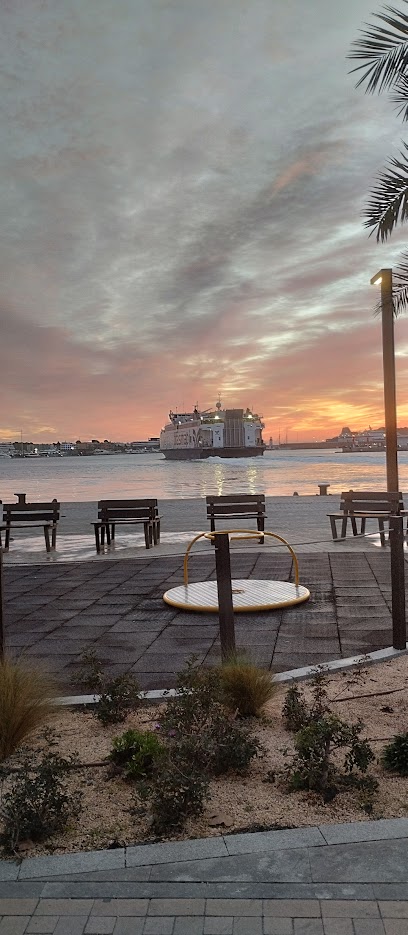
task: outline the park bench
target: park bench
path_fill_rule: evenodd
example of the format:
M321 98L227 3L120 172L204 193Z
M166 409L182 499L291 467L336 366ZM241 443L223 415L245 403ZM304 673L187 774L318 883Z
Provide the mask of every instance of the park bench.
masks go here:
M5 532L5 541L4 550L8 552L11 534L20 529L38 526L43 528L46 549L47 553L56 548L57 525L60 517L60 503L55 499L50 502L30 503L20 497L19 503L3 503L3 521L0 527L0 548L2 548L2 532Z
M348 520L350 520L353 536L365 534L367 518L377 520L380 534L381 545L385 547L385 538L384 523L389 523L391 515L404 513L404 506L401 492L350 491L342 492L341 497L339 512L327 514L330 520L333 540L338 540L337 521L341 521L341 540L346 537ZM357 528L357 520L360 520L360 529Z
M258 531L263 532L266 517L265 508L265 495L261 494L232 494L234 495L206 496L207 513L207 517L210 521L211 532L215 532L215 520L236 520L234 519L256 520ZM259 541L264 543L264 537L262 534Z
M157 499L133 499L131 500L102 500L98 502L98 520L93 522L95 534L96 550L100 552L105 543L105 535L108 546L115 538L115 529L116 525L132 526L137 525L143 525L146 549L150 548L152 544L157 545L160 541L160 517L158 513Z

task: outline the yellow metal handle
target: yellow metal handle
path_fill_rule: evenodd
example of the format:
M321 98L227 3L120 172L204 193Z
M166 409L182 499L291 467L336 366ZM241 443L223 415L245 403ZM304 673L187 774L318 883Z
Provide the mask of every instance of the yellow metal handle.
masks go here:
M199 533L189 544L185 554L183 567L184 585L188 586L188 562L191 549L195 542L202 537L212 540L218 535L224 534L233 535L235 540L241 540L259 538L261 536L266 536L274 538L278 540L287 547L292 557L294 566L295 586L298 587L299 583L299 578L298 561L295 553L289 543L282 537L277 534L265 531L255 531L245 530L229 529L227 530Z

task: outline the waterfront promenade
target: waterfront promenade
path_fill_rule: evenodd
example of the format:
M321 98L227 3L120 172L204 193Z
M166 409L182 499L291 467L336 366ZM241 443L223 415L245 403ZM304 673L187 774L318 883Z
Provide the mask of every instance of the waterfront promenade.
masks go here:
M196 531L207 529L203 501L162 501L163 544L148 551L135 543L136 536L119 533L113 553L97 556L86 516L93 516L93 506L65 504L56 557L46 555L40 535L21 540L17 536L5 561L4 576L6 642L11 651L42 662L60 677L64 688L74 682L81 652L94 648L113 675L133 671L144 689L170 688L187 659L194 653L204 665L219 660L218 615L187 612L164 605L163 592L183 582L183 557L186 544ZM308 602L286 610L236 615L236 639L239 647L247 649L260 665L278 671L319 664L383 648L391 644L391 603L389 550L378 548L378 535L332 543L326 513L337 506L337 499L326 497L268 498L268 527L289 539L299 553L300 582L310 589L311 598ZM235 577L290 579L292 572L291 557L285 548L240 541L232 548L232 572ZM215 577L213 549L206 540L190 559L191 580L204 580Z

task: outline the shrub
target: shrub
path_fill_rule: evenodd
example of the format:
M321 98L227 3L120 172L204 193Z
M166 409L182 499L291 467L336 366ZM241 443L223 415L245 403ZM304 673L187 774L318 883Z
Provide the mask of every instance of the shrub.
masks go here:
M309 714L306 702L296 682L287 690L283 707L282 714L285 726L288 731L297 732L307 725L309 718Z
M250 729L239 725L225 708L223 702L223 690L219 669L199 669L192 661L180 675L177 683L178 695L168 699L166 709L161 719L160 727L172 748L172 757L194 762L199 769L211 775L216 775L233 770L243 771L247 768L252 758L262 752L262 747L259 741L251 735Z
M385 746L381 758L381 764L386 770L394 772L404 776L408 776L408 733L404 733L394 736L391 742Z
M193 764L169 758L166 764L162 766L154 784L150 789L150 803L152 819L152 828L155 833L160 834L169 830L176 830L182 828L188 818L196 817L202 813L205 802L209 796L209 784L207 776L203 773L197 770Z
M13 754L26 738L51 718L55 710L55 687L48 676L19 662L14 662L4 658L0 662L0 761Z
M295 739L295 755L292 763L287 770L290 789L305 789L320 792L325 797L333 797L342 778L332 759L333 750L342 748L346 749L343 765L343 773L350 776L355 770L365 774L370 763L375 757L367 741L360 737L363 726L360 722L351 726L332 713L311 722L297 733Z
M148 731L144 732L131 729L113 739L113 748L109 757L112 762L123 768L126 776L131 779L138 780L145 778L151 775L158 760L163 754L164 749L163 745L153 733Z
M81 655L81 666L73 681L85 690L90 691L100 696L92 711L104 725L118 723L125 720L129 712L134 710L140 705L140 690L136 679L130 674L123 674L111 679L104 672L102 662L95 652L92 650Z
M73 760L68 760L49 750L43 754L39 763L33 767L31 758L26 756L23 768L14 781L11 789L3 795L0 808L0 814L3 820L2 844L8 853L14 853L22 840L42 841L54 833L65 828L69 819L78 814L80 806L80 795L68 792L63 781L68 772Z
M241 717L259 717L264 706L276 693L277 687L270 673L243 659L238 657L220 666L220 678L227 706L238 713Z

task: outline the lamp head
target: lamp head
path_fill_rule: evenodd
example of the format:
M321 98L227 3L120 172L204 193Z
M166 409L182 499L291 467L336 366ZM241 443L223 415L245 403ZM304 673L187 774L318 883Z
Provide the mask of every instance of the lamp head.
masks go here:
M370 284L373 285L378 285L382 283L383 276L382 275L382 271L379 271L377 274L370 279Z

